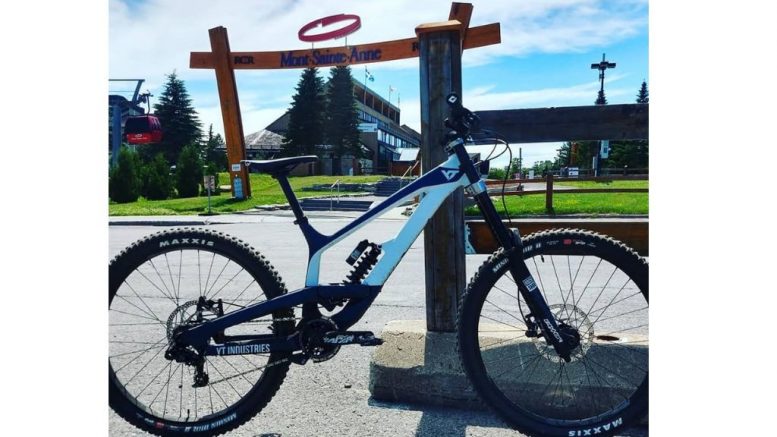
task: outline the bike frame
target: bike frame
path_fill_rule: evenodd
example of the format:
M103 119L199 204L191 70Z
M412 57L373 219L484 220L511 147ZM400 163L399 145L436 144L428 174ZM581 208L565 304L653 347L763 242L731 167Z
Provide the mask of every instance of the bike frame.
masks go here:
M274 174L287 198L309 248L309 255L305 287L266 301L250 305L182 332L178 339L182 343L201 347L206 355L225 355L274 351L291 351L301 349L295 333L283 339L275 335L237 336L228 338L239 343L208 345L208 339L232 326L268 315L275 311L303 304L303 318L320 316L316 303L340 299L349 299L345 307L331 318L341 331L347 329L360 319L380 292L384 284L443 201L456 189L463 187L473 194L487 222L502 246L509 249L520 245L520 236L512 233L504 226L487 194L485 184L481 179L464 147L464 143L460 138L448 143L449 158L330 236L320 233L310 224L289 184L286 173ZM382 255L361 284L320 284L319 279L321 260L327 250L400 203L416 196L422 196L419 205L396 236L380 244ZM556 321L537 289L520 255L511 257L511 271L514 277L523 279L517 284L533 314L538 315L552 331L558 332ZM558 345L557 339L547 336L549 342Z

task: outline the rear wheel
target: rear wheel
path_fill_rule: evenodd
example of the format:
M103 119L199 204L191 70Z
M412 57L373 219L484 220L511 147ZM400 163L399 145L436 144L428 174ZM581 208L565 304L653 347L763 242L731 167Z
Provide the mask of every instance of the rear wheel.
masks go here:
M181 324L195 324L286 293L284 285L271 265L247 244L221 233L204 230L182 229L162 232L140 240L121 252L109 265L109 404L120 416L141 429L159 435L198 434L217 435L239 426L260 411L279 389L289 367L288 353L279 352L224 356L205 356L201 368L164 358L173 334ZM226 330L225 335L288 334L294 329L293 310L282 310Z
M524 239L523 258L561 328L578 337L579 343L571 352L571 362L564 361L531 323L527 323L529 310L510 272L507 253L500 249L483 264L463 295L458 320L459 351L463 366L480 397L511 425L528 434L545 436L612 435L646 413L648 401L648 266L646 261L621 243L607 237L580 230L554 230L533 234Z

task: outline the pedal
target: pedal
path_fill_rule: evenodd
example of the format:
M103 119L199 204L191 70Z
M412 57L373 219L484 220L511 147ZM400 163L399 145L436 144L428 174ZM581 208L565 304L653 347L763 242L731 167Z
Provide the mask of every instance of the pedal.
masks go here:
M299 365L303 365L308 361L309 357L302 353L297 353L292 355L289 359L291 363L297 364Z
M374 336L374 333L370 331L331 331L326 333L322 341L327 344L339 345L356 344L363 346L376 346L382 344L383 340Z

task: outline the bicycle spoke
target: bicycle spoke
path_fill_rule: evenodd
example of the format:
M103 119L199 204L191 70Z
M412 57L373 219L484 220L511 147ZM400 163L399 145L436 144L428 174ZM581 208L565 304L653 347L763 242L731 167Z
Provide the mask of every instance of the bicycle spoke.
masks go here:
M213 290L229 264L231 263L231 260L227 259L227 261L222 268L212 283L210 288L206 288L204 296L208 299L208 296L212 290ZM242 267L241 270L234 276L236 277L239 273L243 271ZM227 283L223 286L225 287L229 282L228 280Z
M175 294L169 290L166 283L159 272L155 265L153 261L153 259L149 259L148 262L152 267L157 275L161 283L167 292L171 297Z
M509 313L505 310L495 304L491 302L490 302L486 297L485 302L487 302L496 308L500 311L506 314L510 317L525 325L525 324L524 320L520 319L513 315Z
M119 368L114 370L114 373L117 373L142 356L145 351L142 351L138 354L138 356L126 363L122 366ZM167 339L166 336L160 340L152 344L157 345L161 343L166 342ZM146 350L146 351L152 349L150 348ZM155 356L159 354L159 352L155 355ZM132 342L135 343L139 343L137 342ZM146 344L148 343L144 343L142 344ZM129 382L128 380L127 385Z
M239 271L231 278L214 294L209 299L213 300L225 287L241 273L245 270L241 268L241 270ZM206 292L206 297L209 292L215 287L216 281L219 279L217 278L210 290Z
M109 358L115 358L127 355L132 355L130 354L145 352L153 349L165 347L168 345L164 344L163 345L157 346L153 346L149 348L141 350L134 351L122 353L120 354L110 355ZM123 342L126 343L139 343L137 342Z
M562 308L566 314L567 320L571 320L571 316L568 309L566 297L564 295L563 291L555 264L553 255L550 258L551 263L557 283L559 291L559 295L561 296L563 305Z
M208 272L208 276L207 276L204 288L203 293L201 293L201 296L204 296L204 294L205 293L207 293L209 281L211 274L216 254L215 251L212 255L212 257L209 268Z
M623 302L631 298L631 297L640 296L642 295L641 291L636 291L636 292L615 302L611 302L608 306L615 305L621 302ZM603 307L601 307L595 310L592 310L588 315L595 314L607 308L607 306Z
M170 264L166 252L164 255L167 267L167 268L171 283L171 286L173 289L175 297L176 305L179 306L180 304L179 290L176 288L171 269L170 268Z

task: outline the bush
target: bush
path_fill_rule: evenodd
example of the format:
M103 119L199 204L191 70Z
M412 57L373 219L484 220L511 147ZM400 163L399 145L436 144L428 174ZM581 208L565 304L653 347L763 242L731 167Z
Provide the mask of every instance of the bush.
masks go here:
M203 171L197 147L193 145L184 147L180 154L175 173L177 193L179 198L192 197L197 197L199 193L203 177Z
M143 187L141 193L146 199L153 200L163 200L169 198L172 192L172 178L170 174L170 168L163 155L159 153L144 167L142 172L143 176Z
M136 201L140 195L141 182L139 173L140 169L140 161L138 155L134 152L123 146L120 150L117 164L111 168L109 175L109 195L110 199L118 203L127 203Z
M490 168L489 171L488 175L488 179L494 179L501 180L505 178L505 169L494 168Z

